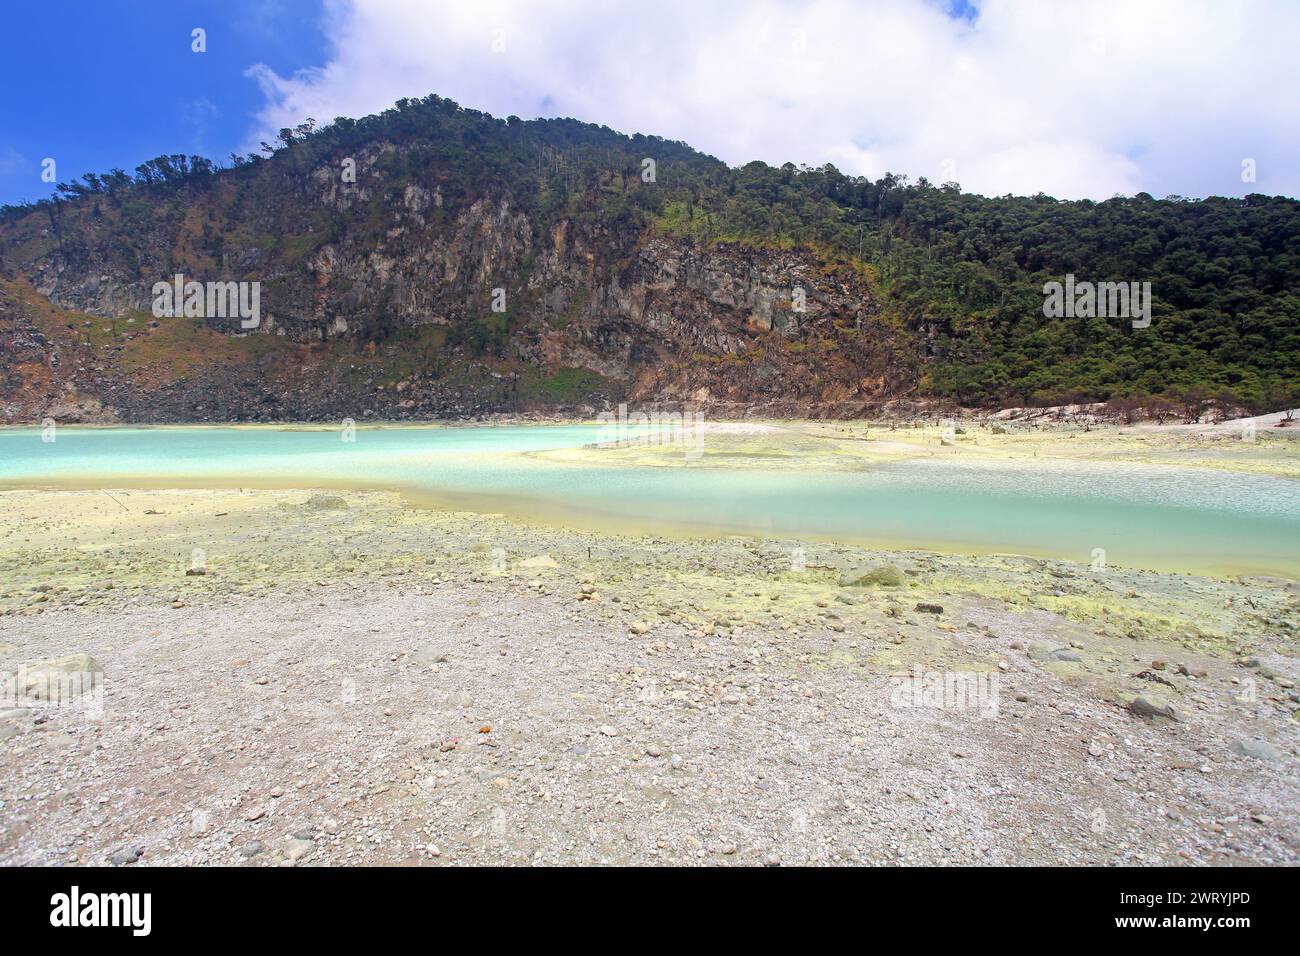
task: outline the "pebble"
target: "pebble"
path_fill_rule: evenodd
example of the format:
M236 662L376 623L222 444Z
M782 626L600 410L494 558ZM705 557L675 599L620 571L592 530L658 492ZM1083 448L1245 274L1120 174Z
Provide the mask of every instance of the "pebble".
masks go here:
M121 866L133 864L143 855L143 849L139 847L133 846L119 849L112 854L109 859L114 866Z
M286 855L287 859L294 861L302 859L315 849L315 845L313 841L309 839L303 839L295 837L287 842L286 847Z

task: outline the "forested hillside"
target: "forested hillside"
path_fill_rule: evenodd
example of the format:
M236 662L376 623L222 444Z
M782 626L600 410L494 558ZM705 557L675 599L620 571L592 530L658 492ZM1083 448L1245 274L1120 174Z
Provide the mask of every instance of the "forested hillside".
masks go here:
M27 329L22 357L8 356L12 382L24 363L53 361L61 372L25 378L23 415L44 401L93 399L127 417L323 417L362 404L375 415L464 414L623 400L692 401L788 413L859 415L899 397L983 406L1204 398L1262 413L1293 403L1300 376L1300 202L1283 198L1058 201L1047 196L985 198L891 174L874 181L836 171L754 163L735 169L681 144L567 120L497 119L432 95L366 118L286 129L262 153L218 162L175 155L61 185L56 198L0 212L0 277L9 285L10 327ZM208 336L241 334L219 322L150 321L151 287L179 272L199 280L259 281L267 320L249 336L262 346L212 350ZM1070 274L1087 281L1150 282L1152 325L1135 329L1127 318L1045 318L1043 286ZM35 380L58 393L31 397ZM213 405L213 387L233 397Z

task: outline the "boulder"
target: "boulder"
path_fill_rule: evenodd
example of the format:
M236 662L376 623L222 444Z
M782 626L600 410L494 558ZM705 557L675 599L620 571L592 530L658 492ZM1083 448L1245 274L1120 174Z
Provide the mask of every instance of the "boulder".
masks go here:
M1137 716L1154 719L1161 718L1177 721L1176 712L1171 704L1163 701L1150 699L1139 695L1131 701L1128 707L1129 711Z
M1240 755L1267 762L1275 762L1280 759L1280 753L1268 742L1261 739L1247 739L1236 740L1230 747L1233 752Z
M18 675L17 688L24 698L31 700L60 700L70 692L74 697L103 684L103 669L89 654L77 653L38 662L21 670Z
M859 587L872 586L899 587L904 584L904 575L896 566L890 564L852 570L844 572L839 579L839 585L843 587Z

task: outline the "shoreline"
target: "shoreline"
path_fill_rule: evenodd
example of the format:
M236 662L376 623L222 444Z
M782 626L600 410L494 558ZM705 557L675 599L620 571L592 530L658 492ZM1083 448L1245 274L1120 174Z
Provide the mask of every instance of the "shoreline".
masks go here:
M649 441L514 451L470 449L459 453L460 459L520 468L602 470L615 479L624 468L647 476L658 470L686 469L718 477L777 475L784 481L868 472L899 464L1002 475L1024 475L1026 480L1060 469L1086 483L1089 475L1133 475L1133 482L1177 476L1188 482L1233 473L1288 482L1274 487L1288 495L1300 480L1300 447L1287 440L1264 439L1253 442L1179 438L1171 442L1122 435L1118 430L1071 431L1059 434L1007 435L973 428L955 435L934 427L908 429L804 423L725 425L714 423L697 460L678 448ZM842 543L875 550L924 550L948 554L985 555L1003 552L1088 563L1088 550L1072 539L1034 545L1013 529L979 542L969 531L946 533L938 525L899 536L886 528L833 531L805 521L801 530L783 525L761 526L740 513L728 517L678 513L662 509L638 518L625 508L604 508L599 497L573 503L521 488L468 490L454 482L423 484L409 475L363 478L364 466L351 466L355 474L325 474L316 452L297 474L289 457L277 463L278 474L255 469L224 475L198 467L173 475L86 472L55 477L0 475L0 493L26 491L301 489L318 488L347 493L390 491L402 495L413 507L511 514L516 521L555 528L571 527L594 533L660 535L692 540L751 534L757 538L802 537L822 543ZM1181 552L1162 553L1155 546L1133 549L1128 556L1128 566L1202 575L1279 574L1300 578L1300 553L1290 560L1275 544L1265 560L1251 560L1243 553L1224 560L1205 557L1189 563ZM277 432L304 430L250 424L240 429ZM1117 549L1112 558L1126 564Z
M840 547L875 554L910 553L974 564L988 558L1048 562L1087 573L1090 563L1048 548L1016 550L970 547L969 543L805 532L794 534L725 526L658 520L651 525L613 513L583 514L546 501L519 496L479 494L433 493L423 489L375 483L367 485L343 480L331 483L315 479L306 481L216 484L205 478L188 484L170 481L117 485L71 481L66 484L8 486L0 482L0 502L8 495L56 496L54 502L68 502L68 495L102 495L129 512L121 499L175 492L247 495L285 493L311 496L318 493L353 495L388 494L397 496L406 507L444 515L457 515L488 519L505 519L514 524L539 531L579 533L608 538L645 538L669 541L686 548L693 543L745 540L767 545ZM1300 570L1283 569L1277 563L1248 566L1244 563L1191 565L1160 562L1132 563L1108 559L1108 567L1123 573L1145 573L1227 581L1256 577L1300 581Z

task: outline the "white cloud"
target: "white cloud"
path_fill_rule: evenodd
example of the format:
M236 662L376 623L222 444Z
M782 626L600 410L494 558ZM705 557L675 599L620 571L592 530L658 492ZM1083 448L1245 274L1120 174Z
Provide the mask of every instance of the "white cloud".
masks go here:
M1300 195L1300 117L1295 93L1300 87L1300 5L1286 0L1096 0L1086 3L1045 0L984 0L974 22L949 17L938 0L731 0L429 2L425 0L328 0L325 29L334 50L327 64L286 78L261 65L252 70L268 99L249 141L253 145L310 115L323 122L340 115L358 116L388 108L396 99L436 93L498 116L569 116L619 129L677 138L729 162L834 163L846 172L877 177L887 170L941 182L954 176L968 190L989 194L1046 192L1066 199L1127 194L1237 195L1254 192ZM1256 159L1258 182L1241 183L1241 160Z

